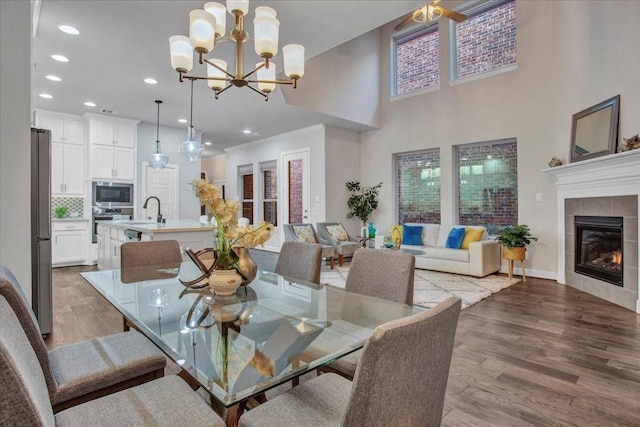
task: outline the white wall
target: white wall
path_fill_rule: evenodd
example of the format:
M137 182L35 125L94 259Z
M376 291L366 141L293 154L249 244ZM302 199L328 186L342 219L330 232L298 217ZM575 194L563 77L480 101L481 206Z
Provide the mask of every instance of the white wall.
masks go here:
M308 148L310 152L310 173L311 209L309 223L321 222L325 220L325 163L325 126L319 125L302 129L292 132L246 144L227 150L226 161L227 165L226 174L226 198L238 197L238 183L237 174L238 166L252 164L254 168L254 176L259 173L259 163L277 159L278 165L278 183L283 182L282 173L281 154L284 152ZM268 244L275 247L280 245L279 232ZM279 208L279 223L288 222L284 219L284 213ZM314 209L315 196L318 196L319 209Z
M327 221L341 221L351 235L360 235L361 224L359 219L355 218L351 219L346 219L347 207L347 201L349 197L349 193L345 185L347 181L360 181L361 155L360 135L354 132L327 126L326 131L326 162L325 166L326 186L326 204L325 208ZM375 221L375 212L371 219ZM361 183L366 186L372 183Z
M635 21L640 14L640 2L626 1L555 2L552 9L547 2L518 1L516 6L518 67L515 71L454 86L448 84L448 49L441 51L441 87L438 91L395 101L389 101L389 43L393 25L384 27L380 38L382 83L382 129L362 134L362 157L361 180L367 183L392 182L393 170L391 159L393 153L436 147L441 149L441 181L442 223L455 223L452 174L452 150L454 145L516 137L518 142L519 222L529 224L540 240L532 245L528 254L527 270L541 277L555 277L557 259L556 192L551 179L541 172L554 155L566 160L569 149L571 115L619 93L622 97L620 133L628 137L639 131L637 119L640 115L638 78L640 42ZM387 226L395 221L392 185L383 185L381 193L381 207L376 218L376 224ZM440 46L448 46L449 36L447 24L440 26ZM536 193L542 194L542 201L536 202Z
M0 118L0 264L9 267L20 282L29 300L31 300L31 240L30 217L30 116L31 106L30 97L31 75L30 62L31 24L30 1L0 1L0 109L1 113Z
M210 182L218 182L225 181L226 177L226 155L222 154L210 158L202 159L202 170L206 172L207 178Z
M161 151L169 156L169 163L178 165L179 175L179 190L178 195L179 199L178 214L179 218L190 219L197 219L200 215L200 205L192 190L189 181L200 178L201 168L200 161L190 161L181 156L178 150L179 144L186 139L187 133L186 127L182 128L165 126L160 126L159 134ZM143 200L142 196L143 164L151 152L155 151L156 131L156 124L141 121L137 128L137 173L136 198L137 202L136 211L136 216L141 218ZM200 140L199 132L195 137Z

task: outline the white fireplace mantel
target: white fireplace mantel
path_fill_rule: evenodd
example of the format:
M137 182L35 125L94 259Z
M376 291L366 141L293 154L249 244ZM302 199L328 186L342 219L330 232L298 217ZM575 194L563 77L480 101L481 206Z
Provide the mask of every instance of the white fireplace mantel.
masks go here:
M600 197L627 196L634 195L638 196L638 212L640 212L640 149L600 157L546 169L542 171L554 177L557 191L557 197L558 215L557 219L558 231L558 264L557 281L562 284L566 284L565 269L565 199ZM640 313L640 297L636 303L636 312ZM640 242L640 230L638 239ZM640 266L640 254L638 264Z

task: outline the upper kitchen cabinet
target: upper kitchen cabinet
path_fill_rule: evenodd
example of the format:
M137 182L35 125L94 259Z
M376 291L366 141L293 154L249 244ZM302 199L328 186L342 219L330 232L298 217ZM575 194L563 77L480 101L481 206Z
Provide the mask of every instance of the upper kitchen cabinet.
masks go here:
M84 193L84 147L80 145L53 142L51 145L51 192L53 196L82 196Z
M51 130L51 142L58 143L62 143L80 145L84 145L84 121L82 117L74 116L61 113L52 112L41 110L36 110L35 122L37 128L46 129Z
M135 176L137 121L112 118L107 119L101 116L87 114L89 134L88 138L89 144L90 176L92 180L108 180L130 182L135 181Z

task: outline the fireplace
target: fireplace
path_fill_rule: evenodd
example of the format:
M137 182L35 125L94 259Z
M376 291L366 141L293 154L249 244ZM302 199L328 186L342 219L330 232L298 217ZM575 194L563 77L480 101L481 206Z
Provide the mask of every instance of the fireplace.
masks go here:
M623 217L589 216L575 216L575 272L605 281L623 287Z

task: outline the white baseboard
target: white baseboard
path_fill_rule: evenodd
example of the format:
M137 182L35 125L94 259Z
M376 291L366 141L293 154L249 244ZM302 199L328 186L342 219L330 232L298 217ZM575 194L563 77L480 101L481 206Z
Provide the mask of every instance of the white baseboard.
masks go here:
M553 271L530 269L525 267L525 270L527 277L532 277L553 280L557 280L557 272ZM514 266L514 275L518 276L522 276L522 268L518 268ZM508 266L501 266L500 273L508 274Z

